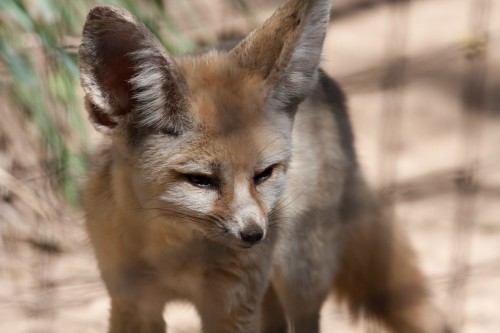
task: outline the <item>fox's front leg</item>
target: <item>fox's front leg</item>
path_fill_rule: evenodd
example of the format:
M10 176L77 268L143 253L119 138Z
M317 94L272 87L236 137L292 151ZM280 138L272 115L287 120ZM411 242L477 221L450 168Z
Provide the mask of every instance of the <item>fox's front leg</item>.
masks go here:
M222 267L206 275L206 283L202 294L196 305L201 317L203 333L260 333L261 307L265 291L269 283L270 258L263 256L257 261L253 267L241 263L241 259L234 261L235 265L231 267Z
M122 299L116 298L111 301L111 309L109 333L166 333L166 325L163 316L163 306L146 305L140 304L139 301L137 303Z
M231 300L226 301L214 300L213 304L211 305L207 303L200 312L202 323L202 333L253 333L260 332L260 315L258 305L259 302L253 300L245 305L236 301L240 304L230 304Z
M131 261L126 264L101 267L103 278L111 298L111 307L108 333L166 333L166 324L163 317L163 312L166 299L164 291L160 286L151 267L140 261Z

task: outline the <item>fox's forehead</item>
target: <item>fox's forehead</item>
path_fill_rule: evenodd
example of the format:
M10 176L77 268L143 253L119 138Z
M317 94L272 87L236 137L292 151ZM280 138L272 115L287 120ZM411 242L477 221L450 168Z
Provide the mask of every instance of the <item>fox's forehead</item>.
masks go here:
M194 136L181 147L179 155L181 164L191 167L197 165L207 169L214 169L214 165L223 170L231 169L236 170L264 168L274 163L285 162L289 159L289 141L282 131L276 128L276 122L265 112L266 95L268 90L264 88L262 78L243 69L233 62L228 54L216 51L197 57L186 57L179 59L178 64L187 85L190 110L197 122L196 129L190 134Z
M198 57L188 57L180 60L179 65L189 90L189 101L191 110L199 123L208 131L220 134L247 131L255 128L265 121L264 106L266 95L262 85L262 80L237 66L226 53L211 52Z
M231 135L219 135L215 136L203 135L196 135L191 142L187 142L178 147L170 165L175 165L178 171L189 174L225 174L229 177L233 176L240 172L245 173L253 173L256 171L262 171L271 165L279 163L287 165L291 153L288 147L288 142L283 138L278 136L274 133L268 132L264 130L246 134L239 135L235 133Z
M291 152L289 140L278 132L274 131L272 127L264 125L254 126L240 130L213 132L201 129L192 131L183 136L182 143L175 148L175 155L176 163L188 166L199 165L212 169L219 169L223 170L232 169L262 169L276 163L285 163L289 160Z

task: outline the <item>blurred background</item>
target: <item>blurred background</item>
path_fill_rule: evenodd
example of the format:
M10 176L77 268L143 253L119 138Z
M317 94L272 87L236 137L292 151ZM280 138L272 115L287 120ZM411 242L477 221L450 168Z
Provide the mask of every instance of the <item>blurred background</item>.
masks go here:
M460 333L500 333L500 0L335 0L321 67L340 82L348 95L359 158L369 181L383 199L396 220L406 231L430 280L435 297ZM105 332L109 303L83 229L83 219L78 203L79 187L88 166L88 156L100 138L89 125L82 107L82 94L78 78L77 51L80 33L87 12L97 1L43 0L1 0L0 9L0 332ZM105 2L128 8L152 30L173 54L192 51L199 45L208 46L215 44L218 36L248 33L272 13L282 0L115 0ZM364 322L354 324L345 309L329 301L323 310L322 325L324 332L374 332L379 330ZM188 304L168 306L166 314L171 333L199 332L199 322Z

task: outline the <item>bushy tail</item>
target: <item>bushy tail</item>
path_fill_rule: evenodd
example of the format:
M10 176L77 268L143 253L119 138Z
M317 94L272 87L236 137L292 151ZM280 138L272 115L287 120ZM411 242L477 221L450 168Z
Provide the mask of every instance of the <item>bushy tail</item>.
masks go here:
M346 302L355 318L364 315L397 333L451 333L439 309L430 302L428 290L425 279L416 265L415 256L407 241L395 224L384 217L383 211L375 201L360 176L355 173L347 186L341 213L343 218L342 243L339 271L334 282L334 289L339 299Z

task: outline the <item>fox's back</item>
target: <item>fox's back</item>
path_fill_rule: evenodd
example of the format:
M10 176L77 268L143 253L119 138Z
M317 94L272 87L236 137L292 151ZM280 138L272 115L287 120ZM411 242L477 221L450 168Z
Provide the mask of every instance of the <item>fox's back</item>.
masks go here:
M321 70L320 76L311 95L299 106L293 128L292 151L292 160L289 172L289 200L290 208L297 212L302 212L329 207L337 207L342 195L346 179L352 174L356 172L357 164L353 146L353 136L346 108L345 98L339 86Z

